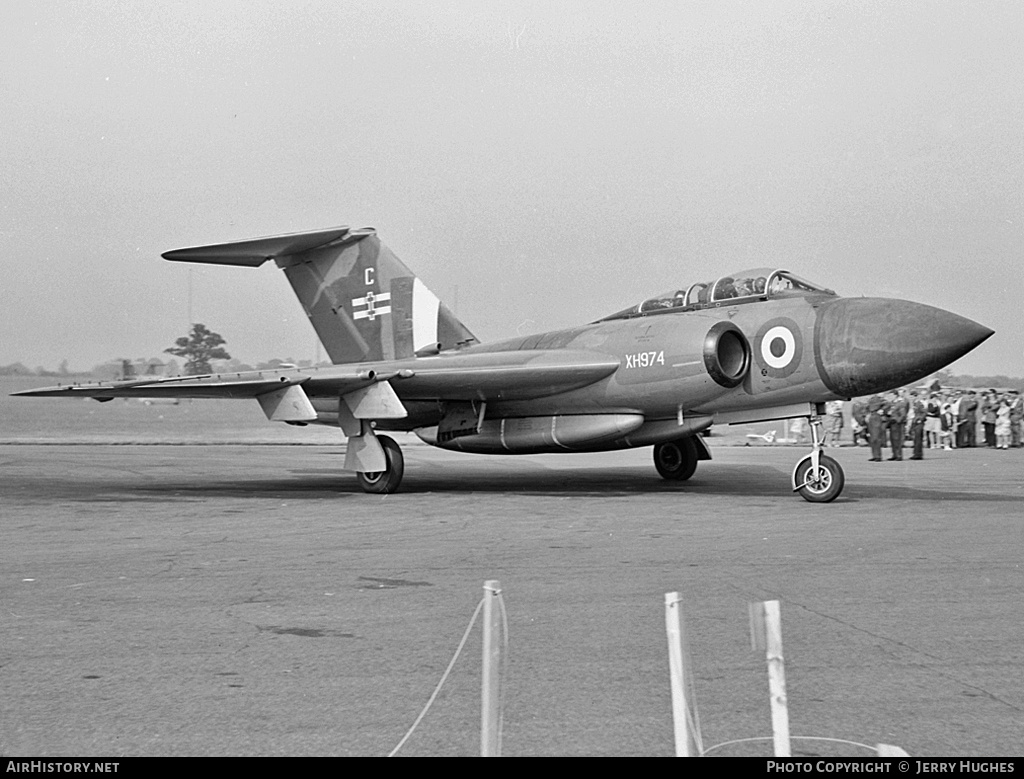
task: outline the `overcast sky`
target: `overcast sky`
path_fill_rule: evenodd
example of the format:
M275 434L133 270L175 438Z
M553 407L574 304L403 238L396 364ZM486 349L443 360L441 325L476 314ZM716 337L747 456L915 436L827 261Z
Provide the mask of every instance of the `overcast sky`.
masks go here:
M710 1L625 2L348 0L340 2L108 2L7 0L0 5L0 233L5 251L0 292L0 363L86 368L111 358L158 355L188 328L190 275L192 318L223 334L232 355L245 360L316 357L315 335L280 270L188 266L159 258L170 248L340 225L369 226L484 340L588 322L658 292L756 265L779 265L846 295L895 296L949 309L997 330L989 341L953 366L957 373L1024 375L1024 4L1015 0L918 2Z

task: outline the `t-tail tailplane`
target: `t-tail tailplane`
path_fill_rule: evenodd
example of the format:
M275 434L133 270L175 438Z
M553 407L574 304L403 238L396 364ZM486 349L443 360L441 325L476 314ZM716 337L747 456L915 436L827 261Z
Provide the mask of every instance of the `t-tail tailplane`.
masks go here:
M162 256L168 260L256 267L271 259L283 269L333 364L410 358L476 343L477 339L431 291L380 241L374 229L337 228L167 251Z

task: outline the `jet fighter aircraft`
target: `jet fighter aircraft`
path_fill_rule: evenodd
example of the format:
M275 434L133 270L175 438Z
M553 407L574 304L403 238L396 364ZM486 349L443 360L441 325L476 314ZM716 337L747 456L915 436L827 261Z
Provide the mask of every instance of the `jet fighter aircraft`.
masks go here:
M993 334L990 329L947 311L912 302L879 298L846 298L781 268L759 268L683 285L580 327L483 344L380 240L374 229L342 227L167 251L162 257L174 261L256 267L271 259L284 271L334 365L330 366L66 385L15 393L32 396L220 398L257 399L268 419L296 425L317 424L339 427L348 441L345 463L367 493L392 493L400 487L405 466L401 449L384 431L413 431L426 443L445 449L486 454L591 452L652 445L656 471L667 480L687 480L711 453L700 434L715 425L807 417L812 421L813 449L793 470L792 488L810 502L832 502L844 488L844 473L838 462L823 453L820 421L825 401L872 394L917 381L962 356Z

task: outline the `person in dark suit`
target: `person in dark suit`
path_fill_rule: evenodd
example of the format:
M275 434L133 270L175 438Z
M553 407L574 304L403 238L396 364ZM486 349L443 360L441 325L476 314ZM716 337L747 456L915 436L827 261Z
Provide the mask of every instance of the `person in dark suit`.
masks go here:
M854 446L858 446L859 438L870 444L867 423L867 402L859 398L853 401L851 415L852 419L853 441Z
M888 460L893 461L899 461L903 459L902 452L906 431L905 425L909 410L909 403L901 391L895 392L889 406L888 417L888 426L892 456Z
M984 434L985 447L990 448L995 448L996 443L995 438L995 425L997 416L998 402L998 398L993 389L982 393L979 411L981 417Z
M927 418L925 428L926 437L927 439L926 444L929 448L936 449L942 448L941 400L937 393L933 392L929 395L927 402Z
M966 391L961 391L957 408L955 444L956 448L961 449L967 447L969 402L969 397Z
M911 395L911 420L910 427L913 450L910 460L922 460L925 440L925 428L928 411L927 406L919 392L913 391Z
M869 461L874 462L880 462L885 428L885 401L878 395L872 395L867 402L867 419L868 437L872 455Z
M1011 433L1010 446L1014 448L1018 448L1022 446L1022 427L1024 427L1024 398L1018 390L1012 390L1009 397L1010 407L1010 417Z
M972 390L967 393L966 408L966 417L964 427L964 446L967 448L975 448L976 444L978 419L977 412L979 405L976 393Z

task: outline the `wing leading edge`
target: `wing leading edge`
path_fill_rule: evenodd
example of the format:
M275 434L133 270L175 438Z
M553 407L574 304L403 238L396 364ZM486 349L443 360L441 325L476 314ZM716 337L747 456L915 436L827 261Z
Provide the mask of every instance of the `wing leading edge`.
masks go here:
M20 391L13 395L36 397L89 397L103 400L120 397L201 398L255 398L298 384L308 396L323 397L344 395L380 382L390 382L400 398L423 400L478 400L538 398L579 388L601 380L615 371L621 363L617 358L588 351L558 350L525 350L514 352L449 354L380 363L338 366L316 369L293 369L64 385Z

